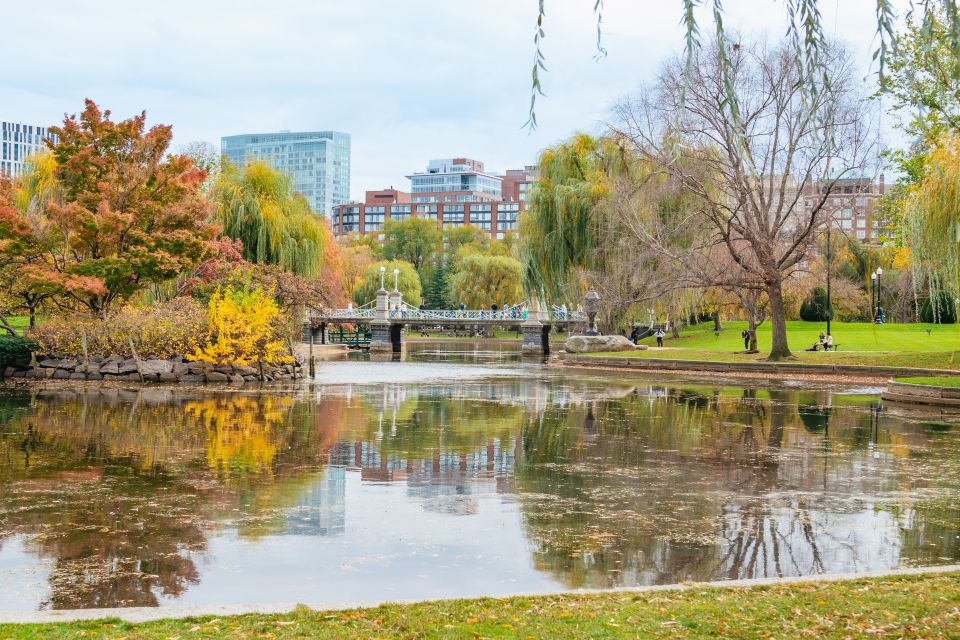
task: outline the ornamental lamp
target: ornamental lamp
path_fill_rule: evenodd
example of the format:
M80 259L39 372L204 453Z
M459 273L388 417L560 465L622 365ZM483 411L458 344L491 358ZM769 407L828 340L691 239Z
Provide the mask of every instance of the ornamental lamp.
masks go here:
M584 307L587 314L589 323L586 335L599 335L599 332L596 330L595 321L596 316L600 310L600 296L595 290L591 288L586 295L584 299Z

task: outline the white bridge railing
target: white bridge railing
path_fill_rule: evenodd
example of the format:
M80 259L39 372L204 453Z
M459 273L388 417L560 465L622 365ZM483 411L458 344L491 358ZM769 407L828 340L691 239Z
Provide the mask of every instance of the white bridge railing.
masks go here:
M387 318L393 320L403 320L427 322L442 322L446 323L479 321L486 322L523 322L527 317L529 311L512 308L508 310L424 310L407 308L399 310L387 310ZM372 308L346 308L344 309L329 309L311 314L314 317L331 321L372 320L376 317L376 310ZM587 322L586 314L581 311L573 311L554 305L548 314L548 320L555 322Z

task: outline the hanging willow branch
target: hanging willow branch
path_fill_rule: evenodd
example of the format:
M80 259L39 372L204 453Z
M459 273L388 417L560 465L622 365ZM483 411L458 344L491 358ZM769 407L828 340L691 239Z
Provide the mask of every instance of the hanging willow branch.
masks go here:
M788 35L793 43L806 90L811 96L829 83L824 60L827 48L818 0L783 0L789 20ZM921 22L931 47L936 44L933 39L935 10L939 8L945 14L948 27L948 45L955 56L960 57L960 11L955 0L911 0L907 16L913 18L918 12L922 14ZM875 15L878 46L872 55L878 66L878 77L881 84L885 81L886 62L897 53L894 29L895 13L890 0L876 0ZM538 14L534 40L534 63L532 71L530 107L525 127L532 129L537 127L536 110L537 96L543 95L540 71L546 71L542 43L545 33L543 27L545 12L545 0L539 0ZM700 31L696 16L696 9L705 5L706 0L680 0L682 12L681 23L685 30L684 42L687 70L684 76L684 85L688 84L688 75L694 52L700 45ZM717 43L723 50L732 44L723 25L724 12L721 0L711 0L711 16L714 22ZM597 58L605 57L607 52L602 43L602 28L604 9L604 0L594 0L596 27ZM960 70L954 70L955 77L960 80ZM730 100L732 108L736 101Z

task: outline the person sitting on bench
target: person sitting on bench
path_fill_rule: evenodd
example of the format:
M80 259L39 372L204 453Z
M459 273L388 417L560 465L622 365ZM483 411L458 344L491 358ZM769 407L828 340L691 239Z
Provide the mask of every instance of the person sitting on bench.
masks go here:
M828 351L834 348L834 344L833 339L831 334L827 334L826 339L824 343L824 351Z
M820 347L824 347L826 350L826 337L824 333L820 332L817 342L814 343L811 348L807 349L807 351L812 351L814 352L819 351Z

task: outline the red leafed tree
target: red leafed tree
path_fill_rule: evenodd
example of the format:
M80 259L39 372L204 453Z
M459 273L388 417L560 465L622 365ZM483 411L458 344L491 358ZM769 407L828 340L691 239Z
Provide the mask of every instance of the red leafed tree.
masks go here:
M56 164L54 175L60 190L60 197L46 205L45 212L60 241L54 246L49 246L47 260L33 268L32 277L41 278L56 287L61 294L102 317L115 302L124 300L146 287L190 271L213 253L212 243L219 229L210 223L211 207L200 191L206 175L188 156L166 154L172 138L172 127L160 124L147 130L145 112L117 123L110 119L110 111L103 111L89 99L82 114L66 117L62 126L50 128L57 142L47 142Z

